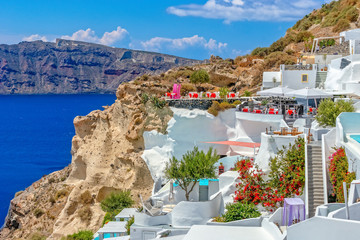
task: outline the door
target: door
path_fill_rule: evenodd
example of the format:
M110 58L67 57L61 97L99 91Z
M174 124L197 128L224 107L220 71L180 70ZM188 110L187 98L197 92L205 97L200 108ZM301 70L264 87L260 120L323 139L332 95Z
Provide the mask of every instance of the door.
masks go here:
M208 185L200 185L199 188L199 201L206 201L210 200L208 198Z

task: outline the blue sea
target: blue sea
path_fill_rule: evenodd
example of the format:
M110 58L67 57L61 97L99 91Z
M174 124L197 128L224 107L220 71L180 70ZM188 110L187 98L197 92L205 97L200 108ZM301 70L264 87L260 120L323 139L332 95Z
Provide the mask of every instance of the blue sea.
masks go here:
M73 119L79 115L86 115L90 112L97 109L103 109L102 106L113 104L116 98L115 95L25 95L21 96L0 96L0 228L3 224L8 210L10 200L13 198L15 193L24 189L42 177L42 176L61 169L71 163L71 140L75 133L73 123Z

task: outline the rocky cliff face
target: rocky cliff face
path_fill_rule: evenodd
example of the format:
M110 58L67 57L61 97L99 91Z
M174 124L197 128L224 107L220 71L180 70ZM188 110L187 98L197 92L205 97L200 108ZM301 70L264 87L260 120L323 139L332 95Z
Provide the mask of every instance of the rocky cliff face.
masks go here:
M50 93L59 94L92 93L115 93L116 90L120 83L133 80L138 76L145 74L158 74L164 72L173 67L200 63L200 61L187 59L163 54L116 48L95 44L75 41L58 39L55 43L38 41L32 42L24 42L14 45L0 45L0 94L46 94Z
M165 91L166 86L151 82L144 82L140 84L121 84L118 90L116 103L102 111L93 111L89 115L75 118L74 123L76 133L72 141L72 164L63 170L51 174L42 178L20 193L11 201L9 213L6 220L5 227L0 233L0 239L30 239L35 234L52 239L59 239L63 236L85 229L97 231L101 225L105 213L100 209L100 203L109 192L124 189L130 189L134 199L138 202L138 194L142 194L143 198L148 198L151 194L153 187L153 180L145 162L141 157L144 150L143 132L154 130L164 132L168 122L172 116L171 110L167 107L160 109L153 106L150 101L143 105L141 97L142 93L151 91L152 94L161 94Z
M80 230L89 229L95 232L100 228L105 213L100 209L100 203L109 192L123 189L131 189L134 200L138 201L139 192L145 199L151 195L154 181L148 167L141 156L145 153L143 133L147 131L155 130L165 135L169 122L173 115L172 111L168 107L160 108L155 107L155 96L163 96L165 92L169 92L175 82L182 83L182 95L186 96L189 91L216 91L220 87L228 87L234 89L250 89L247 84L255 84L256 78L250 77L251 73L239 76L236 72L237 67L235 63L212 57L209 64L174 68L161 75L140 78L136 81L121 84L116 92L117 98L114 104L101 111L93 111L89 115L76 117L74 123L76 133L72 141L72 164L63 170L48 175L33 184L22 192L17 194L10 204L10 210L6 220L5 227L0 233L0 239L31 239L32 235L44 236L50 239L61 239L62 236L74 233ZM205 69L210 74L210 83L202 84L195 86L189 82L190 74L199 69ZM148 94L149 100L144 104L144 93ZM253 65L242 71L252 69Z

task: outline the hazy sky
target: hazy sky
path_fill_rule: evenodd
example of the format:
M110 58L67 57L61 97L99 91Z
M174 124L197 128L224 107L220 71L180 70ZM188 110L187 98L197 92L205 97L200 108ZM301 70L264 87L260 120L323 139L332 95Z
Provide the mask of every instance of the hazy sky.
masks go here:
M286 30L290 27L299 19L313 10L320 7L326 1L321 0L162 0L47 0L0 0L0 43L12 44L22 41L30 41L34 40L53 41L57 38L64 38L99 43L111 46L161 52L196 59L206 59L212 54L226 58L246 54L256 47L261 46L267 46L280 37L284 35Z

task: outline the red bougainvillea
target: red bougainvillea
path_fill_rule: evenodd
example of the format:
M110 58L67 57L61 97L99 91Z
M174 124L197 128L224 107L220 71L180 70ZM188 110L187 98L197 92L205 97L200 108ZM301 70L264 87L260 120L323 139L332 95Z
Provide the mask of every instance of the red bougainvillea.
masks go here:
M343 182L347 182L347 186L348 188L350 184L356 177L354 172L348 172L348 160L345 151L346 150L342 147L338 148L334 148L335 152L329 157L330 161L329 172L330 178L333 188L333 190L336 195L337 202L344 202L343 183Z
M238 169L240 182L237 186L234 199L235 202L253 203L256 205L260 204L271 211L275 208L282 205L284 198L291 197L302 194L305 181L305 154L304 147L305 143L303 138L298 138L295 142L295 144L291 144L286 148L280 150L276 157L275 157L270 160L270 171L267 182L264 179L264 173L253 163L253 159L244 159L237 162L235 168Z

